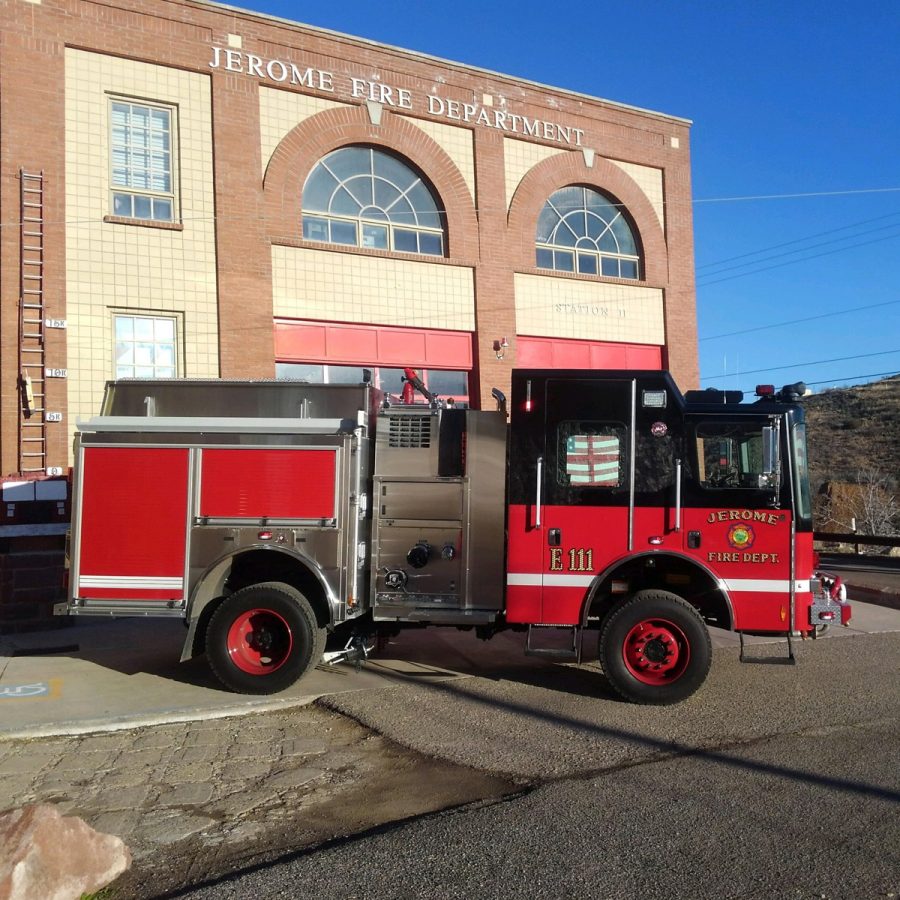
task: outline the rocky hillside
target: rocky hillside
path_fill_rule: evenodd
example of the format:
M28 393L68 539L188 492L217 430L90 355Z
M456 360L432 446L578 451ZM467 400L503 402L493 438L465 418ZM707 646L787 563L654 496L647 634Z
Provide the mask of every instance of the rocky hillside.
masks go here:
M808 397L803 401L807 412L808 428L808 447L812 487L815 492L824 481L857 482L857 473L875 470L895 482L900 481L900 375L860 386L830 389Z

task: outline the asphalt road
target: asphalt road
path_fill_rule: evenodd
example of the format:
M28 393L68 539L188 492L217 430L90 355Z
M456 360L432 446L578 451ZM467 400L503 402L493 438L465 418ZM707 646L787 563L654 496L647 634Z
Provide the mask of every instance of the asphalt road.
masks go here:
M298 897L501 897L700 898L743 897L888 898L900 893L900 633L805 643L798 649L798 667L776 663L777 644L758 651L769 663L740 665L732 652L717 651L711 679L700 692L676 708L641 708L615 701L598 672L561 665L532 678L478 677L447 683L411 683L319 701L421 754L516 778L524 787L518 794L371 830L176 895L191 898Z

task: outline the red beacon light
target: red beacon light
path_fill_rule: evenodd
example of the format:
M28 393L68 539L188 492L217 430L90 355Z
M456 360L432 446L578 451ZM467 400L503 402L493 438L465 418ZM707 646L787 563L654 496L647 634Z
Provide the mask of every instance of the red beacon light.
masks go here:
M761 384L756 386L755 391L756 396L761 397L771 397L775 395L775 389L774 385L768 384Z

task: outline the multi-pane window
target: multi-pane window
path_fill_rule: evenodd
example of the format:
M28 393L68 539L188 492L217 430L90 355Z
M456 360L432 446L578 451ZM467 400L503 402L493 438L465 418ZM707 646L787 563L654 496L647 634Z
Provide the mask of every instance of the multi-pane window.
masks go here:
M116 378L174 378L177 374L177 353L176 324L174 318L115 314L114 319L115 357L114 366Z
M313 383L348 384L359 384L363 378L364 367L318 364L276 363L276 378L301 380ZM444 399L452 398L457 402L464 403L468 401L468 372L461 370L417 369L417 373L429 391ZM372 384L387 393L400 396L403 389L404 368L365 366L372 374Z
M639 279L640 262L637 244L632 228L620 207L593 189L581 186L569 186L556 191L547 201L539 217L536 238L536 263L538 267L566 272L630 279Z
M111 211L113 215L136 219L171 222L175 216L175 202L173 160L173 112L171 108L115 99L110 99Z
M441 256L445 254L445 221L431 189L417 172L396 156L371 147L353 146L339 149L322 158L312 170L303 189L303 237L309 240L410 253Z

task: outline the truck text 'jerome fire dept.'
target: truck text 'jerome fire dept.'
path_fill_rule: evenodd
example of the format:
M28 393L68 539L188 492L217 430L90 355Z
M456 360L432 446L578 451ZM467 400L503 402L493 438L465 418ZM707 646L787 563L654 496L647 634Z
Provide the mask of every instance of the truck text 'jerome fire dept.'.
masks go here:
M123 381L108 383L101 415L79 425L76 447L69 614L180 616L189 625L182 659L205 652L218 679L237 692L269 693L284 689L321 661L327 644L361 653L372 636L423 624L471 629L486 639L509 627L525 632L526 652L579 660L585 632L597 632L603 672L619 695L639 703L673 703L693 694L706 677L712 657L707 624L743 633L810 634L827 622L848 622L850 608L821 587L815 573L804 419L797 386L766 392L749 404L737 392L693 391L683 397L666 372L514 370L509 416L499 392L497 412L457 408L428 394L411 369L402 399L384 395L369 385L324 385L295 382ZM413 384L425 395L414 403Z

